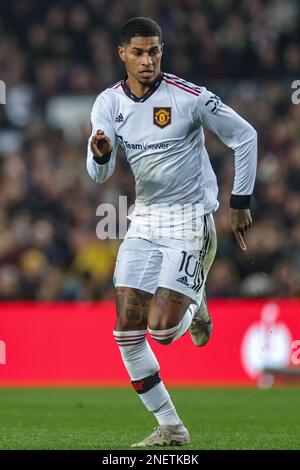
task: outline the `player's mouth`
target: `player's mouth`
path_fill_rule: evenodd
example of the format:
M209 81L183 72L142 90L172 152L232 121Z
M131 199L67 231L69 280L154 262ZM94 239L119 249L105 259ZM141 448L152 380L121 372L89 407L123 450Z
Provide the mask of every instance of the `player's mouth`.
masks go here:
M154 71L150 70L144 70L139 73L143 76L143 78L149 79L153 78L153 77L155 73Z

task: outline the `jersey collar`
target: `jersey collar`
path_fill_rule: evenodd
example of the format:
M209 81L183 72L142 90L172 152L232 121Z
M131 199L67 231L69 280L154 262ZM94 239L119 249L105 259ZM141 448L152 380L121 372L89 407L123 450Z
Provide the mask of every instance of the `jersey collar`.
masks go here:
M158 88L161 82L163 77L163 73L161 72L157 79L152 83L149 89L145 94L140 97L135 96L131 91L126 82L127 79L127 75L123 81L122 79L121 85L126 95L134 101L137 102L143 102L147 100L151 95L155 93L155 92Z

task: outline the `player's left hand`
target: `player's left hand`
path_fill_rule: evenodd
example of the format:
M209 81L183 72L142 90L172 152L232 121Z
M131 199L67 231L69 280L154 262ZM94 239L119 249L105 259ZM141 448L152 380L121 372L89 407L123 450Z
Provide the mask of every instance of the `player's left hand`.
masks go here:
M231 227L239 245L242 251L246 251L247 247L244 240L244 237L247 231L252 225L252 219L251 214L249 209L236 209L230 208L230 219Z

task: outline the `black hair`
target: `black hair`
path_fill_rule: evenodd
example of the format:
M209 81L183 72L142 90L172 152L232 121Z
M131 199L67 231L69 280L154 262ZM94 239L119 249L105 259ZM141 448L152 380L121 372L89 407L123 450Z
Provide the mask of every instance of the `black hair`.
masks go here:
M162 34L160 26L156 22L150 18L146 17L136 17L129 20L123 24L121 31L121 44L130 44L131 38L136 37L149 37L154 36L159 37L160 43L162 40Z

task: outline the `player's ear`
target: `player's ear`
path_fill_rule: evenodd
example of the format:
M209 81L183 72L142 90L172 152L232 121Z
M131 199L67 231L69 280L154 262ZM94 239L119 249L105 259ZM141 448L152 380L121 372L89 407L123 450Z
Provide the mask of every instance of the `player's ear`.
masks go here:
M118 50L119 56L124 63L125 61L125 50L124 46L118 46Z
M161 54L163 54L164 44L162 41L160 48L161 48Z

